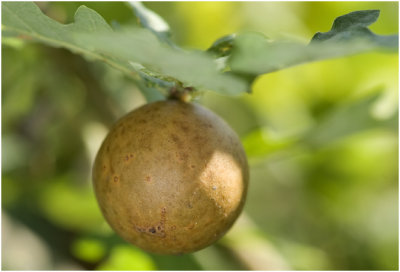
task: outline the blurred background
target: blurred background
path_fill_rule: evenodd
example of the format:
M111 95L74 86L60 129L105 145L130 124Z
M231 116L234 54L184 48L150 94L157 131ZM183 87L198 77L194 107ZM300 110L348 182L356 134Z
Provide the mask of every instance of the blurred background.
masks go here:
M251 181L245 211L229 233L217 243L196 253L179 256L162 256L147 253L123 241L106 224L96 203L91 185L91 167L95 154L109 127L122 115L147 101L128 77L100 62L90 62L63 49L56 49L34 43L3 39L2 52L2 270L75 270L287 270L398 270L398 55L375 52L298 66L259 77L254 84L253 93L231 98L207 92L196 101L213 110L228 122L239 135L247 152L251 169ZM316 31L328 31L336 17L355 10L381 9L381 16L370 28L378 34L393 34L398 32L398 2L147 2L146 6L158 13L170 24L175 42L186 48L206 50L219 36L242 31L258 31L274 39L290 39L307 43ZM113 26L138 24L130 8L123 2L39 2L39 6L50 17L62 23L71 23L76 8L83 4L97 11Z

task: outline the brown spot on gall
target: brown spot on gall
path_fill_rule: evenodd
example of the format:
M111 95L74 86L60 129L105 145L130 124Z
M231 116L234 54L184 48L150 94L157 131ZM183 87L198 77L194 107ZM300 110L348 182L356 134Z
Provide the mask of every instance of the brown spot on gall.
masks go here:
M173 142L178 143L180 141L178 136L174 134L171 134L170 136L173 141Z
M176 154L176 158L177 157L179 161L185 162L187 161L189 156L188 154L183 152L180 152Z
M153 227L149 229L149 232L154 233L152 234L156 233L156 229Z
M184 132L188 132L189 131L189 127L187 125L180 123L179 126Z

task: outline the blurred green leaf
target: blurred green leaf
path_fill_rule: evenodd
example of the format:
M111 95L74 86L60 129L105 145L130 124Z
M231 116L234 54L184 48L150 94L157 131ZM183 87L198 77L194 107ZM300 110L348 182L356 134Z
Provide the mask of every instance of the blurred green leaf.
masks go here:
M22 48L24 45L24 40L19 39L13 36L8 37L7 35L2 35L2 44L16 49L22 49Z
M71 250L73 255L77 258L87 262L92 262L92 263L96 262L100 260L105 256L106 250L105 246L100 240L87 238L83 238L83 239L76 240L72 245L72 246Z
M317 33L309 45L296 42L278 41L270 41L263 35L259 33L245 33L238 36L235 40L232 54L229 60L229 64L233 72L244 73L258 75L271 72L302 63L331 58L342 57L348 55L379 49L390 49L394 51L398 48L398 35L386 36L381 36L373 34L366 26L375 21L378 15L376 11L358 11L342 16L336 19L331 31L327 33Z
M294 270L328 270L331 265L329 258L326 253L322 250L316 247L305 244L297 243L293 241L287 240L281 240L279 244L282 252L282 254L286 255L291 260L291 264Z
M203 267L196 261L193 254L175 255L166 255L154 254L150 254L158 270L202 270Z
M374 94L353 102L341 105L334 109L319 120L315 127L311 128L310 131L305 134L302 141L313 147L320 147L326 145L355 133L370 129L381 127L397 130L398 124L398 115L397 113L384 120L379 120L372 115L372 107L378 100L380 96L376 94Z
M270 131L266 129L261 128L253 131L244 138L242 142L247 155L250 157L265 156L277 151L279 151L285 148L289 147L294 143L294 139L282 138Z
M97 205L93 191L90 187L81 188L71 185L71 180L67 178L64 180L55 180L47 186L43 192L39 203L42 210L48 219L64 228L74 230L88 230L99 227L104 221Z
M2 190L1 194L2 200L2 206L3 208L7 208L13 204L17 201L21 194L22 189L19 187L17 181L10 178L10 177L2 175ZM3 159L4 158L6 156L2 155ZM4 150L4 146L2 143L3 148Z
M242 213L231 230L221 239L221 243L227 246L241 262L246 269L251 270L288 270L290 267L287 261L280 253L276 247L246 213Z
M129 1L130 6L133 8L134 12L138 19L140 23L143 27L148 29L160 38L160 40L164 41L168 43L170 42L168 38L171 34L170 32L170 28L167 22L160 16L158 14L147 8L139 1Z
M35 103L35 98L37 95L37 89L39 76L42 70L45 66L44 61L40 67L38 67L37 62L40 56L33 48L24 46L25 43L21 40L21 44L17 46L16 39L10 38L6 38L6 43L7 45L2 47L3 54L2 70L3 68L2 79L2 110L8 114L2 118L3 128L7 128L17 120L31 111ZM16 46L10 47L8 41L12 42ZM21 80L21 73L25 77ZM4 38L1 42L5 45Z
M98 270L157 270L151 258L147 254L140 250L134 247L130 246L118 245L120 246L115 246L112 250L110 255L108 259L98 267Z
M247 266L243 265L236 257L228 248L218 244L215 244L194 253L193 254L194 257L201 266L203 270L246 270Z
M13 170L17 169L22 166L26 163L26 158L29 154L29 149L30 147L26 140L19 136L14 134L3 134L1 140L2 150L1 152L2 158L8 158L2 161L2 173L6 173Z

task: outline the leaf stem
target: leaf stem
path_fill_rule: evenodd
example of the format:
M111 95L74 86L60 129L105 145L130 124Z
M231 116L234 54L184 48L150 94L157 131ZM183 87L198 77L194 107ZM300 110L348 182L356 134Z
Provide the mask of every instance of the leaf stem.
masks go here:
M192 95L195 90L193 87L184 87L180 85L176 86L175 86L169 89L169 92L168 99L173 99L181 101L187 103L191 101L192 99Z

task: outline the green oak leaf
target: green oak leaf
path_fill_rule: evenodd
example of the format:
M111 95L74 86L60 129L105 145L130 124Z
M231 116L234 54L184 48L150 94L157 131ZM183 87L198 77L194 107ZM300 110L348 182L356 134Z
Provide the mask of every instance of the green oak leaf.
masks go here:
M147 69L159 74L174 78L182 82L184 86L193 86L199 90L212 90L223 94L234 95L247 91L247 85L245 81L232 75L220 73L217 66L213 58L204 52L198 51L190 51L176 50L163 44L147 29L130 28L123 31L104 34L100 33L77 34L77 40L89 46L95 51L121 60L125 59L134 62L139 63Z
M336 18L330 31L325 33L318 32L312 37L311 43L324 42L331 41L340 41L342 42L353 39L355 37L361 37L365 38L371 43L376 43L377 46L381 47L396 48L398 45L398 35L383 36L374 34L371 30L368 29L368 26L377 21L379 16L380 12L379 10L364 10L360 11L356 11Z
M2 2L2 30L9 35L13 35L22 39L32 39L50 46L65 48L75 53L81 54L89 58L103 61L127 74L132 75L136 80L140 77L133 75L128 63L124 63L108 58L90 50L86 46L77 44L73 36L74 32L92 32L99 31L107 33L112 31L110 27L102 17L94 11L84 6L80 6L75 13L75 22L70 24L61 24L44 15L36 4L32 2Z
M382 36L373 33L366 27L376 21L380 11L373 10L371 11L357 11L341 16L336 19L331 31L326 33L317 33L308 45L297 42L279 41L271 41L261 33L245 33L240 35L235 39L231 56L228 61L228 64L234 72L245 74L259 75L272 72L292 66L308 62L332 58L336 58L372 50L391 50L396 51L398 47L398 35Z
M129 75L137 81L142 81L145 73L147 82L153 80L156 85L166 79L171 82L179 81L188 86L192 86L200 90L210 90L224 94L233 95L243 93L248 88L246 82L231 75L222 74L211 56L204 52L179 50L161 44L160 41L154 33L146 29L132 29L127 32L122 28L117 31L113 30L98 13L84 6L79 7L75 15L75 22L70 24L61 24L43 14L39 8L32 2L2 2L2 30L8 34L12 33L16 36L23 39L32 39L51 46L65 48L89 58L103 61ZM138 63L144 67L139 73L131 63ZM168 81L163 83L168 86Z

